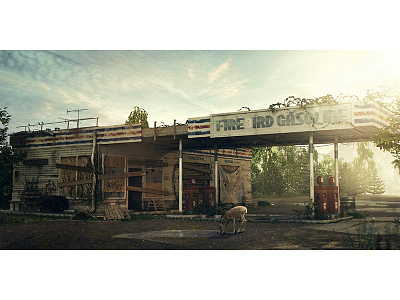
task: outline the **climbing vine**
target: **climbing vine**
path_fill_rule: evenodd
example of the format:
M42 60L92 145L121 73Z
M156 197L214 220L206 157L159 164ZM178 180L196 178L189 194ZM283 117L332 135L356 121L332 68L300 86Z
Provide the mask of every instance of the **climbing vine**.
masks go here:
M276 108L287 107L292 107L296 106L302 108L309 106L327 104L334 105L344 101L358 101L359 98L355 95L352 96L340 94L335 98L332 95L328 94L325 96L310 98L302 98L291 96L287 97L283 102L278 102L270 105L269 108L274 112Z
M179 202L179 197L178 193L176 189L176 170L178 169L179 165L179 160L174 166L172 177L172 182L174 195L175 197L175 201L173 205L173 207L177 207Z

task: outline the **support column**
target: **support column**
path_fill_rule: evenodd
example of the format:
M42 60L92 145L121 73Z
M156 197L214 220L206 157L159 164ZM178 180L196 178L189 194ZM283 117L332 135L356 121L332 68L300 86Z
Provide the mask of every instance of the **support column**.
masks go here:
M179 141L179 212L182 212L182 208L183 190L183 161L182 142L182 138L180 138Z
M313 203L314 201L314 171L313 152L313 134L311 131L309 138L309 149L310 163L309 161L310 167L310 198Z
M218 175L218 151L217 144L215 144L215 170L214 174L215 180L215 207L218 207L219 196L219 192Z
M334 143L334 154L335 172L335 179L336 185L338 188L338 213L340 216L340 202L339 183L339 169L338 158L339 160L338 151L338 136L335 136Z
M97 142L97 132L95 129L93 132L93 142L91 158L91 162L93 170L92 171L93 180L92 183L92 204L90 209L89 212L94 212L96 209L96 191L97 179L97 175L95 171L96 167L95 166L95 158ZM79 121L79 116L78 118L78 123ZM79 110L78 113L79 115Z

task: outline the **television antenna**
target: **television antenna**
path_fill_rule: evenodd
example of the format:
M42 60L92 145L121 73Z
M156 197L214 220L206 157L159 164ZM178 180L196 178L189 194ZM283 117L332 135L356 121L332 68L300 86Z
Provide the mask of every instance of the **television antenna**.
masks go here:
M75 110L67 110L67 114L71 112L77 112L77 121L76 119L77 123L77 128L79 128L79 123L80 119L79 117L79 113L82 111L89 110L87 109L77 109Z

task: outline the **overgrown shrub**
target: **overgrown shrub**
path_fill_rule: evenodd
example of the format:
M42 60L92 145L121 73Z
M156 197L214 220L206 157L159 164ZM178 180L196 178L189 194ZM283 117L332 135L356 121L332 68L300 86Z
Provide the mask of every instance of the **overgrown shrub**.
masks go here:
M258 206L271 206L271 203L267 201L258 201Z
M317 208L318 204L310 199L309 201L304 204L305 205L303 209L297 210L293 209L294 213L295 212L298 219L301 220L305 219L306 220L325 220L330 218L331 217L327 214L318 214L317 212Z
M131 220L134 221L145 221L154 219L153 215L151 214L131 214Z
M366 218L365 214L362 214L358 212L348 212L344 214L341 214L341 216L344 216L353 217L353 219L364 219Z
M75 214L72 219L75 220L88 220L92 218L88 213L84 212L79 212Z

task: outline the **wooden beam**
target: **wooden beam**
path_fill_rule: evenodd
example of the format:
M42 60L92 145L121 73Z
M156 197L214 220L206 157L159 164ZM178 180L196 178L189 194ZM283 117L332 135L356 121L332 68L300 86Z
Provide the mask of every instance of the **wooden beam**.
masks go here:
M87 179L80 180L72 181L58 183L58 187L60 188L72 186L78 185L89 184L93 183L93 179L91 178Z
M23 162L23 165L30 166L35 166L48 165L48 159L32 159L28 160L24 160Z
M168 163L164 162L161 160L148 160L132 159L128 159L128 164L132 165L157 166L168 166Z
M152 194L169 195L169 192L167 191L161 190L157 190L146 188L130 186L127 186L127 190L129 191L133 191L147 193Z
M121 173L109 174L99 175L99 180L104 180L119 179L129 177L136 177L145 176L145 172L128 172L126 173Z
M63 164L60 164L56 163L56 168L68 170L72 170L76 171L92 173L93 171L91 167L79 166Z
M130 172L126 173L122 173L110 174L99 175L98 178L100 180L107 180L124 178L128 177L132 177L145 176L145 172ZM58 184L59 187L65 187L77 185L89 184L93 182L93 181L92 177L88 179L78 180L59 183Z
M183 164L183 168L186 169L190 170L204 173L209 174L211 173L211 170L209 169L207 169L199 167Z
M183 179L197 179L210 180L212 179L210 175L197 175L183 174Z

